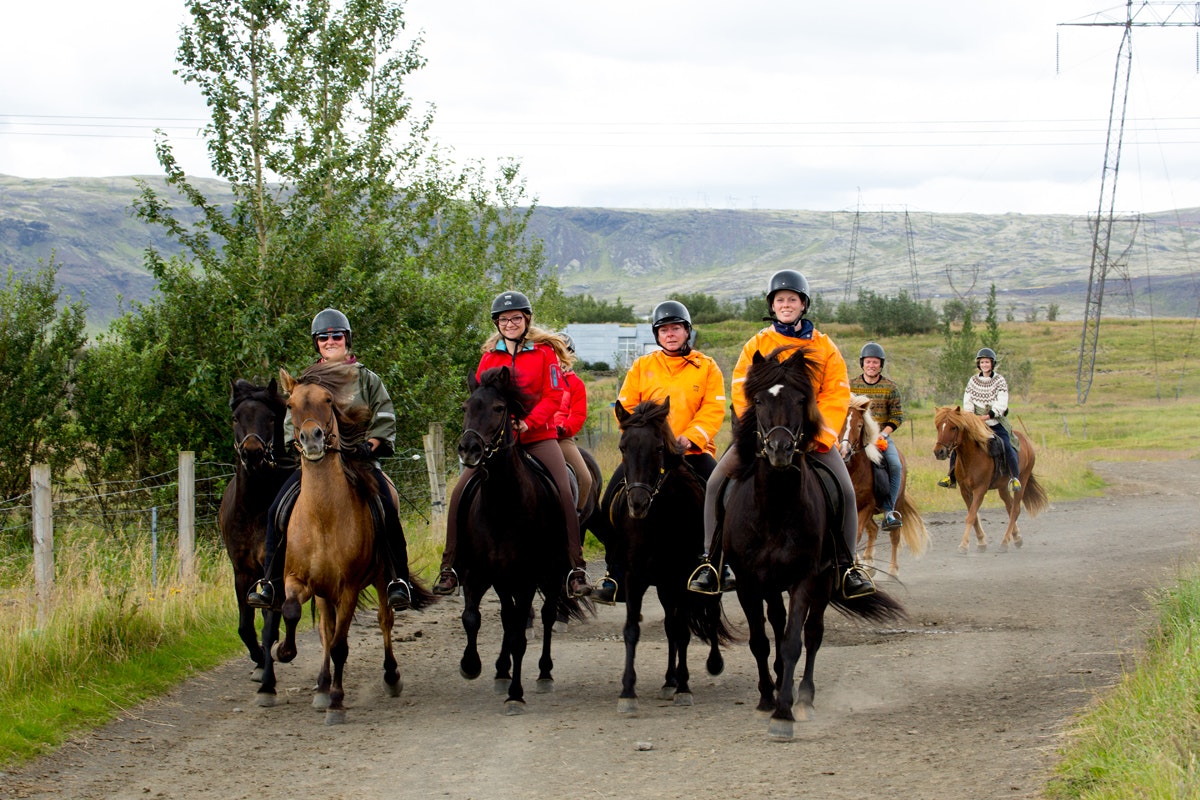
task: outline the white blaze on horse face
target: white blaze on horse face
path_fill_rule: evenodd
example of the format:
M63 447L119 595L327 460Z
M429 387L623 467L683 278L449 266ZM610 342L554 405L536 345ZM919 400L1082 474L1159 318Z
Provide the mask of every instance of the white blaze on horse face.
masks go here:
M777 384L773 386L767 391L773 396L778 397L784 388L784 384Z

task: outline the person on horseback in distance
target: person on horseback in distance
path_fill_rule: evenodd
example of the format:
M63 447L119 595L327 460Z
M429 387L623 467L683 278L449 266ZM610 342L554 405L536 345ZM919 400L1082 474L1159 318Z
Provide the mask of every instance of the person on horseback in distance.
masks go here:
M886 448L883 452L889 479L889 492L882 525L883 530L893 530L902 526L902 518L896 507L903 479L902 466L897 447L889 436L903 423L903 411L899 388L895 382L885 377L882 372L887 356L882 346L872 341L864 345L860 352L860 375L851 380L851 392L868 397L870 401L870 413L880 427L880 433L886 443ZM844 438L841 443L842 458L849 459L851 443Z
M716 437L724 422L726 397L722 372L714 359L692 348L693 328L689 311L683 303L668 299L655 306L650 317L655 340L661 349L638 357L627 372L617 398L628 412L644 401L670 401L668 423L686 462L706 482L716 466ZM598 602L615 602L621 569L620 565L610 565L610 571L600 582L593 596ZM610 481L610 494L624 477L623 465L618 465Z
M384 530L377 544L386 554L384 561L390 579L385 600L394 611L410 608L411 597L406 543L389 484L376 459L394 454L396 416L392 400L380 377L360 363L352 352L352 328L345 314L335 308L326 308L315 316L311 325L311 339L320 361L352 364L357 368L358 387L350 404L366 404L372 411L365 438L352 452L343 450L341 456L371 461L384 511ZM266 577L255 586L247 596L248 605L260 608L278 608L282 601L286 546L286 535L280 536L275 526L280 504L300 481L301 471L297 469L284 484L268 512L267 519L265 566ZM293 426L289 411L285 419L285 441L293 441Z
M532 306L527 296L518 291L506 291L495 297L491 307L491 318L497 329L485 343L475 377L490 369L503 366L509 367L515 382L534 402L527 415L515 425L519 444L542 463L550 472L556 485L566 524L568 553L573 566L566 578L566 590L575 597L586 596L592 592L585 570L579 524L565 459L559 445L554 416L561 406L564 381L556 351L549 341L555 334L532 325ZM457 541L457 519L462 493L474 469L464 469L454 489L448 506L446 538L439 578L432 590L434 594L447 595L454 593L459 585L458 575L453 567Z
M731 398L734 415L739 418L749 405L744 390L746 374L757 352L765 357L782 345L800 345L806 350L806 359L816 367L813 376L817 404L825 422L809 454L836 478L842 494L841 542L834 537L834 553L837 566L837 588L847 599L875 593L874 583L864 568L856 563L857 515L853 485L837 445L849 411L850 389L846 364L834 342L816 329L811 320L804 318L810 308L811 297L806 277L794 270L780 270L769 279L766 300L771 324L760 331L745 344L734 369L731 385ZM739 467L735 448L729 447L708 480L705 496L705 550L687 588L709 595L727 589L710 560L711 546L716 531L718 496L727 477ZM783 357L789 357L798 351L790 350Z
M962 403L962 409L982 417L994 435L998 436L1003 443L1010 473L1009 490L1014 494L1021 490L1018 456L1012 442L1011 427L1007 419L1009 407L1009 392L1006 379L994 370L997 359L994 349L984 347L979 350L975 359L977 373L968 380ZM939 479L937 485L944 488L953 488L957 486L955 475L956 453L951 451L948 476Z

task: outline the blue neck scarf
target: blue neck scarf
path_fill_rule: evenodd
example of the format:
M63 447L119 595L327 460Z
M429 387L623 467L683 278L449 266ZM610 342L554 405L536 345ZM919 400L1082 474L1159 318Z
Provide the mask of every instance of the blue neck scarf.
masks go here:
M814 325L810 320L801 318L799 327L793 324L786 324L782 323L777 320L773 320L773 327L775 331L789 338L806 339L811 339L814 331Z

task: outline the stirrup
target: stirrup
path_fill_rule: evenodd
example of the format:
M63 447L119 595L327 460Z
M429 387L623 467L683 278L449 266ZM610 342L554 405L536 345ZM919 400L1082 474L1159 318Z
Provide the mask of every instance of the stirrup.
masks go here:
M838 588L844 599L851 600L876 594L877 589L873 579L866 569L857 563L853 563L841 573L838 583ZM851 574L859 576L865 581L866 586L857 590L852 594L847 591L847 580Z
M1020 492L1022 488L1022 485L1018 477L1011 477L1009 483L1009 489L1013 494Z
M721 588L720 574L712 563L707 558L693 570L689 577L688 584L688 590L700 594L712 596L718 596L722 593ZM706 571L711 572L717 587L715 591L707 589L701 588L700 577Z
M606 605L616 605L616 596L619 590L619 583L608 574L607 572L594 589L591 596L594 601Z
M568 595L576 598L589 596L592 592L593 588L587 581L587 575L585 569L578 567L574 567L568 573L564 585L565 590ZM581 577L582 585L580 590L572 589L573 578L577 575Z
M401 578L397 578L390 581L385 591L386 601L393 611L400 611L409 609L411 606L411 586L408 581ZM397 589L403 589L402 593L397 591L398 595L403 594L394 601L391 594Z
M938 480L936 485L943 488L954 488L957 483L955 479L949 476L945 476Z
M438 580L432 588L432 593L441 596L450 596L458 594L460 589L461 583L456 571L452 568L447 568L440 571ZM453 586L447 588L443 587L444 578L448 578L453 581Z

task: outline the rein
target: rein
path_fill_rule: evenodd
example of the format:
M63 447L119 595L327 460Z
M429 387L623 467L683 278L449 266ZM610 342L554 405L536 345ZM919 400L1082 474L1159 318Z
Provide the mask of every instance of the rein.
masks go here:
M631 482L625 481L624 491L627 492L633 489L641 489L649 493L650 497L647 506L649 506L660 491L669 473L664 468L660 466L658 479L653 485L640 482Z
M504 425L499 428L490 442L477 430L473 428L466 428L461 435L464 440L470 435L479 441L483 453L479 461L473 464L466 464L466 466L474 468L487 461L498 452L513 447L516 442L516 437L513 433L512 416L508 414Z
M255 432L250 432L239 440L235 440L235 448L241 465L247 469L251 469L247 461L244 450L246 443L252 439L256 439L262 446L265 454L264 459L264 463L271 468L276 468L277 464L274 455L274 448L270 445L259 435Z

